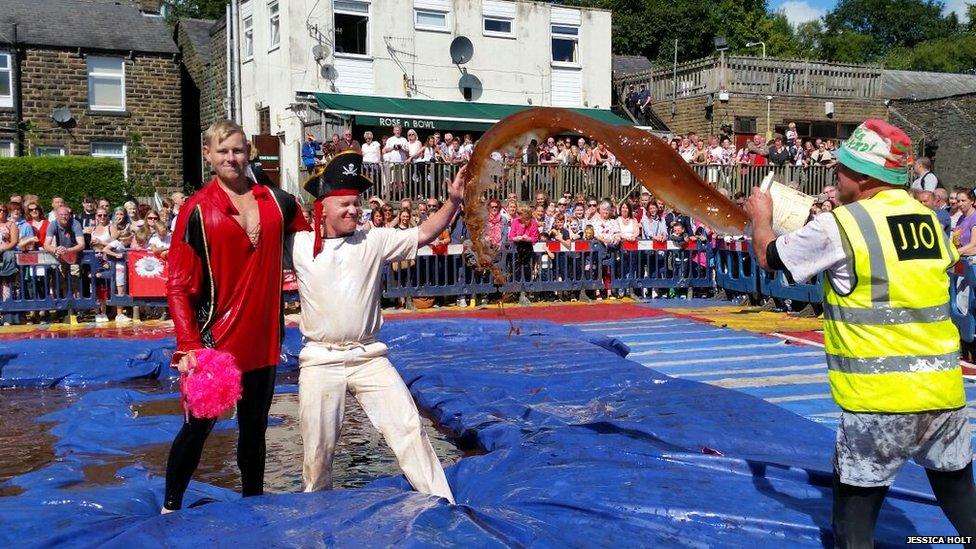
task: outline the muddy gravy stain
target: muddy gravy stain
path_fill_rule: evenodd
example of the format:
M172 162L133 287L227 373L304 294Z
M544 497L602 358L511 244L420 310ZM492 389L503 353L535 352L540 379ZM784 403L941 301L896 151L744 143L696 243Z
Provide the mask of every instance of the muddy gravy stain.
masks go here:
M87 390L8 389L0 391L0 449L0 484L9 479L39 469L56 461L54 448L57 438L48 432L56 423L38 423L36 418L63 408L76 402ZM401 474L395 457L355 400L347 395L343 428L334 466L335 488L352 488L361 486L379 477ZM267 493L301 492L302 444L298 423L298 395L293 393L275 395L269 416L271 420L267 433L267 452L265 489ZM163 443L128 449L128 455L114 456L99 454L88 456L91 463L83 468L85 481L66 488L79 489L119 484L118 471L126 466L139 465L160 477L160 491L171 440ZM236 461L237 429L233 428L212 431L207 441L200 464L192 479L237 491L241 488ZM452 434L440 430L425 416L422 422L437 456L446 467L465 456L480 454L479 450L461 451L453 443ZM134 404L129 412L137 417L167 415L182 416L179 400L175 397ZM148 393L170 393L170 387L147 382L138 384L138 389ZM18 486L0 487L0 497L17 495L23 491Z
M636 127L610 125L566 109L539 107L518 112L496 123L480 138L468 165L469 178L464 199L465 223L471 235L472 247L482 267L491 269L497 282L504 282L505 276L493 262L493 250L489 249L485 238L487 213L482 197L503 175L503 163L489 157L493 152L521 154L521 148L532 139L542 142L548 136L567 133L579 134L596 139L607 147L633 176L655 196L676 210L703 222L716 232L735 235L743 234L747 220L743 210L700 179L693 169L664 140Z

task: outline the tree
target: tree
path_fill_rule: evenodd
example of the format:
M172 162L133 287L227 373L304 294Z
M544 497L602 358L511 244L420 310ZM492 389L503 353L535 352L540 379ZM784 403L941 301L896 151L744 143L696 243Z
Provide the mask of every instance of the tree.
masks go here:
M888 68L908 70L917 70L960 73L965 72L976 72L976 34L966 33L960 35L932 40L921 43L912 48L897 48L889 54L886 64Z
M912 47L924 41L955 34L959 29L958 19L953 12L947 16L943 15L943 3L936 0L840 0L835 8L825 16L825 36L823 47L826 57L832 60L858 62L879 60L896 47Z
M206 19L215 19L223 17L228 0L164 0L163 2L167 7L169 20L174 21L180 18L186 17Z
M802 23L796 27L794 35L795 45L800 57L808 59L822 59L823 26L820 20L814 20Z

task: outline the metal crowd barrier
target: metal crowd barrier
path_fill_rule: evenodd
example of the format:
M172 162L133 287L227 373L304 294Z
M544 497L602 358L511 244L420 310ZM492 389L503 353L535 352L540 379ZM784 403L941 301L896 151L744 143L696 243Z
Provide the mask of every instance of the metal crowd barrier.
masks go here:
M638 183L631 181L629 172L619 167L594 166L590 167L559 165L533 165L514 163L497 166L497 172L491 175L495 184L487 193L489 198L505 199L512 193L521 201L531 201L537 192L543 192L554 199L565 193L621 198L629 194ZM364 164L364 172L373 179L374 184L367 192L367 197L378 196L386 201L435 197L442 197L446 191L446 182L452 180L462 164L434 163L380 163L376 164Z
M709 288L714 286L711 263L711 249L707 244L691 242L681 247L671 242L642 241L623 244L620 248L612 249L586 241L576 241L569 248L558 242L537 243L521 247L507 242L500 251L496 264L507 280L502 286L496 286L490 272L477 270L467 264L464 247L458 244L419 250L416 260L391 262L384 270L383 296L389 298L428 296L459 296L499 292L555 292L606 289Z
M498 164L496 173L491 175L495 184L487 193L489 198L506 198L513 194L521 201L532 201L536 193L543 192L553 199L567 193L620 199L643 189L627 170L619 166L600 166L584 167L576 165L548 164L544 165L516 163ZM446 182L453 179L462 164L450 163L384 163L364 164L364 172L373 179L374 185L367 192L367 197L378 196L386 201L435 197L441 197L445 194ZM834 169L823 166L758 166L741 164L727 165L702 165L694 164L693 168L702 180L729 190L733 195L739 192L749 194L753 186L757 186L770 171L775 171L777 181L787 184L794 184L806 194L818 195L825 186L834 184Z
M696 164L691 166L703 180L718 187L727 189L734 195L740 192L749 195L753 186L758 186L764 177L772 170L775 174L775 180L785 184L792 184L805 193L814 196L822 192L823 187L834 184L834 168L822 166L793 166L789 165L779 166L768 165L760 166L741 164L726 165L708 164L704 165Z
M45 310L92 309L97 306L95 273L100 270L100 263L92 252L83 252L74 257L71 263L62 262L48 252L21 252L7 251L16 255L17 269L16 273L4 281L10 285L10 299L0 301L0 312L6 313Z
M716 288L751 296L757 300L770 298L802 304L822 302L822 275L810 281L790 282L782 272L770 273L758 268L748 240L721 240L713 247L701 241L678 245L672 242L642 241L625 243L617 249L609 249L594 241L578 241L566 246L558 242L535 243L523 246L507 243L501 249L496 263L506 278L504 285L496 286L491 273L473 268L464 246L454 244L436 248L422 247L415 259L389 263L384 267L382 289L384 297L461 296L499 292L567 292L604 289L618 290ZM32 311L95 310L100 299L113 306L165 306L165 296L133 298L128 292L128 277L118 285L116 277L129 271L126 259L107 262L91 251L84 251L71 263L62 262L47 252L15 252L17 272L1 281L10 288L10 298L0 301L0 313L8 314ZM965 342L976 340L976 266L963 259L950 272L950 315ZM293 282L285 287L289 302L297 299Z
M718 242L715 253L715 275L716 287L753 296L758 299L769 298L800 303L820 304L823 300L822 288L823 278L822 273L810 281L790 282L783 272L770 273L757 267L749 241L740 240L728 242ZM962 341L971 342L976 338L976 267L965 258L956 264L949 273L949 315L958 329Z

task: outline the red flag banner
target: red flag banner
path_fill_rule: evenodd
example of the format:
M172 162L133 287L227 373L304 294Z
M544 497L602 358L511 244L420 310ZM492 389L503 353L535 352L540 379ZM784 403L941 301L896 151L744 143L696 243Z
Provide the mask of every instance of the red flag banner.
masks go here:
M148 251L131 250L127 252L129 295L136 298L153 298L166 296L167 261Z

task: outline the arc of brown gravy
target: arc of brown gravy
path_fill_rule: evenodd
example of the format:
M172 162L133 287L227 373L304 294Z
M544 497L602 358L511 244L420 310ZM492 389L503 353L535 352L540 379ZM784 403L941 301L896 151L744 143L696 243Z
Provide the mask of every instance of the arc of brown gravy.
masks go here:
M502 176L502 163L489 158L493 151L519 153L523 145L534 139L541 143L548 136L566 133L580 134L603 143L646 189L674 209L701 221L718 233L737 235L743 234L748 220L744 211L712 187L702 181L688 163L662 139L636 127L610 125L567 109L538 107L521 111L505 118L492 126L480 139L467 166L470 179L467 184L464 201L465 221L471 237L472 247L481 267L491 269L497 284L504 283L504 276L495 264L485 236L487 209L481 198L493 184L492 176Z

